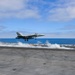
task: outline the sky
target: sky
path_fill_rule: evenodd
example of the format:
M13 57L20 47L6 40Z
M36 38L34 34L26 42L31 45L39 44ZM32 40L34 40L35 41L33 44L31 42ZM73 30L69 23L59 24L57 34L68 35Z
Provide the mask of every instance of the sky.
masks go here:
M75 0L0 0L0 38L15 38L17 36L16 33L16 32L20 32L24 34L25 35L37 33L42 34L44 34L43 38L75 38Z

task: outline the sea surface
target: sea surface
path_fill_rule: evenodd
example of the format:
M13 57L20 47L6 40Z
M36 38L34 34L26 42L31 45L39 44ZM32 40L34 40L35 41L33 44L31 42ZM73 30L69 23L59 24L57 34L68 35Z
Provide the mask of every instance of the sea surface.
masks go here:
M31 39L27 41L26 41L22 39L9 38L0 38L0 42L7 43L16 43L20 42L25 43L34 44L38 43L45 44L47 41L52 44L71 44L75 45L75 38L43 38Z

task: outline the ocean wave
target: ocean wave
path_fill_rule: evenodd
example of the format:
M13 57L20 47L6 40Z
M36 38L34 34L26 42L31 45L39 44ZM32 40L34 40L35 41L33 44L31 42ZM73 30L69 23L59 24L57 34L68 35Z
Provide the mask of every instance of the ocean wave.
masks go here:
M51 49L49 48L54 49L73 49L71 48L66 47L62 46L61 46L58 44L52 44L47 41L45 42L47 43L43 44L39 41L37 44L31 44L19 42L17 43L6 43L0 42L0 46L13 47L20 47L33 48L48 48Z

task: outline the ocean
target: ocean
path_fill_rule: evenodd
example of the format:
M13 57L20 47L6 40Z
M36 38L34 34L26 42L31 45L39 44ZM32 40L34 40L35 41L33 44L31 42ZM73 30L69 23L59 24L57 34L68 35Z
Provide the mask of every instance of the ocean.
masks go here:
M9 38L0 38L0 42L7 43L16 43L20 42L25 43L34 44L38 43L45 44L46 42L47 41L52 44L71 44L75 45L75 38L43 38L31 39L27 41L26 41L22 39Z

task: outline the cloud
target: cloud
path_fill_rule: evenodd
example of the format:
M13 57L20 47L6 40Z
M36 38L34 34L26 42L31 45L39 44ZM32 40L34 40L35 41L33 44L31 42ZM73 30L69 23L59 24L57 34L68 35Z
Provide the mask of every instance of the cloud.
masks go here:
M15 32L13 31L3 31L1 32L0 33L0 38L15 38L17 36Z
M0 19L13 18L39 18L40 16L38 10L35 8L28 8L30 7L28 3L28 0L0 0Z
M70 21L74 19L75 19L75 0L52 0L54 1L50 0L52 1L48 0L39 0L41 1L37 0L0 0L0 19L13 18L17 18L22 19L26 18L24 19L29 18L44 19L42 20L46 19L44 20L55 21Z
M42 34L46 35L40 38L75 38L75 31L68 31L66 32L54 32L48 33L44 33ZM3 31L1 32L0 33L0 38L14 38L18 35L16 35L16 31ZM19 31L25 34L24 35L33 34L35 33L31 33L27 32L25 33L25 31Z
M66 25L62 28L60 29L63 30L70 30L68 31L73 30L71 31L75 30L75 25Z
M48 19L52 21L69 21L75 19L75 1L73 0L63 0L63 2L60 1L62 0L57 0L59 1L55 4L55 8L54 8L50 10L49 11L49 15ZM61 5L61 3L62 3L62 4Z
M6 29L6 27L1 25L0 26L0 31L4 31L2 30Z
M19 19L24 18L22 19L27 18L39 18L40 17L37 10L27 9L25 10L13 12L6 12L0 13L0 19L9 18L21 18Z
M41 16L38 15L38 11L37 10L27 9L28 10L21 11L16 13L15 16L18 18L39 18Z
M45 36L43 37L48 38L75 38L75 31L70 31L68 32L57 32L49 33L45 33Z
M23 9L25 5L24 4L24 0L0 0L0 11L10 11ZM26 0L25 1L26 3Z
M33 6L38 8L39 12L38 13L43 17L40 17L44 20L45 18L45 20L54 21L70 21L74 19L75 19L75 0L52 0L54 1L50 0L52 1L48 0L39 0L41 1L37 0L32 0L30 1L31 7ZM28 1L29 1L30 0L28 0Z

